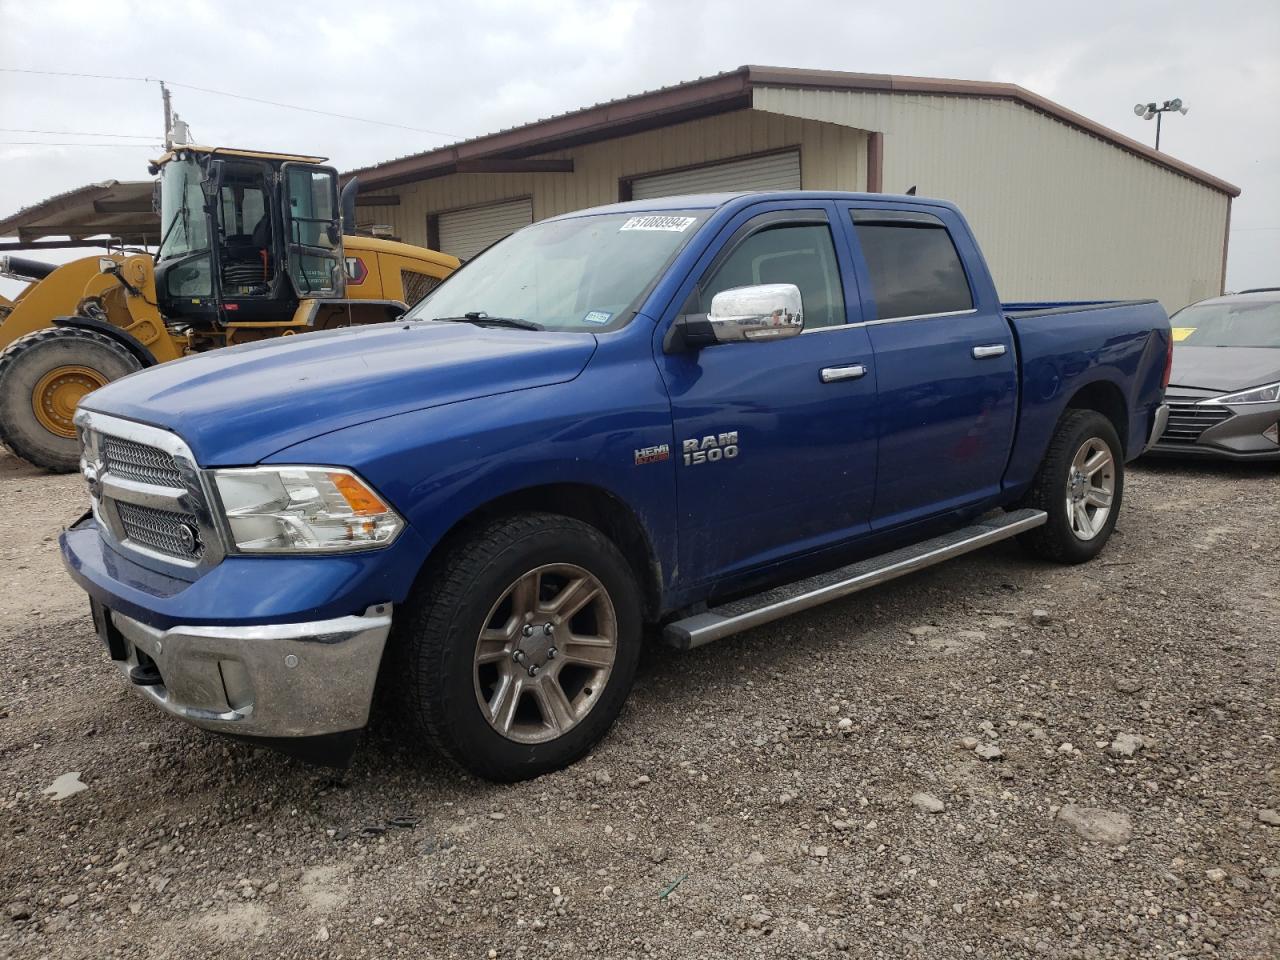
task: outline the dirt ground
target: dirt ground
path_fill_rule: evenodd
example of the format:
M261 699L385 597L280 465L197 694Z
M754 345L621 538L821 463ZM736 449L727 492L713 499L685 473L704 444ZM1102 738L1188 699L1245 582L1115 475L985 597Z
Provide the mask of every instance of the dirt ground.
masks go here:
M507 788L478 782L375 731L342 777L192 729L159 714L126 687L94 637L84 597L60 569L55 535L84 505L79 478L43 476L0 453L0 957L915 957L1280 957L1280 469L1144 462L1133 469L1117 536L1098 562L1072 569L1031 562L1008 544L686 655L651 645L628 709L609 738L573 769ZM41 791L74 770L88 789L58 802Z

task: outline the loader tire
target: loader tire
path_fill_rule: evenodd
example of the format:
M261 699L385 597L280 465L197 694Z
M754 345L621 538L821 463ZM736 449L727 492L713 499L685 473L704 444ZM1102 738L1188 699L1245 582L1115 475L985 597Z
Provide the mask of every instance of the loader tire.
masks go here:
M74 472L79 466L79 449L73 419L78 402L90 391L142 368L141 363L125 346L103 333L78 327L57 327L35 331L13 342L0 355L0 441L16 455L38 467L56 473Z

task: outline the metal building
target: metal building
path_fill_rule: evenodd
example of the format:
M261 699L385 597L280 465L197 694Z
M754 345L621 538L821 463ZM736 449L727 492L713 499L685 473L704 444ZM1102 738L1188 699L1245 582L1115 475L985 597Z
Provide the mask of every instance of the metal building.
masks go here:
M1014 84L748 66L730 72L636 95L360 170L360 227L384 226L398 237L467 258L523 224L564 212L625 199L728 190L819 189L919 194L952 200L967 214L989 261L1003 300L1157 297L1169 311L1223 290L1231 201L1240 188L1113 131Z

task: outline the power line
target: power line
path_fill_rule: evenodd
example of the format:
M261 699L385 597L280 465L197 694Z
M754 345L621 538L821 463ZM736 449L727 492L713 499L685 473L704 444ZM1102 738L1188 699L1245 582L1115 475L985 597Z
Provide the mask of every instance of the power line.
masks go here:
M166 80L169 86L251 102L357 122L394 128L437 136L458 138L456 134L381 120L344 114L244 95L216 89ZM160 78L119 75L109 75L17 68L0 68L0 72L104 80L136 82L160 82Z
M269 100L171 81L166 81L172 87L192 90L267 105L358 122L378 125L444 137L457 137L457 135L436 130L415 127L397 123L343 114Z
M112 75L105 75L73 72L41 70L20 68L0 68L0 72L50 76L99 79L118 81L152 82L154 78Z
M22 145L68 147L126 148L138 148L150 150L161 150L164 148L158 142L146 144L124 143L72 142L61 142L14 140L0 141L0 145Z
M0 132L9 133L19 133L49 135L72 135L124 139L138 139L152 141L157 139L154 134L144 135L137 135L68 130L51 130L20 128L8 128L0 127Z

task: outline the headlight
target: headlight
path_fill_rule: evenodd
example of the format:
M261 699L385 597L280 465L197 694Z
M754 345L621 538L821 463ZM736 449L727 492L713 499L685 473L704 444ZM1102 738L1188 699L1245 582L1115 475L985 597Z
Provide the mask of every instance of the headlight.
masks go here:
M1231 404L1268 403L1280 401L1280 383L1274 383L1269 385L1258 387L1232 394L1222 396L1203 401L1201 403L1218 405Z
M367 549L390 544L404 527L404 520L353 472L342 468L318 466L285 466L214 470L213 473L235 549L244 552L329 552Z

